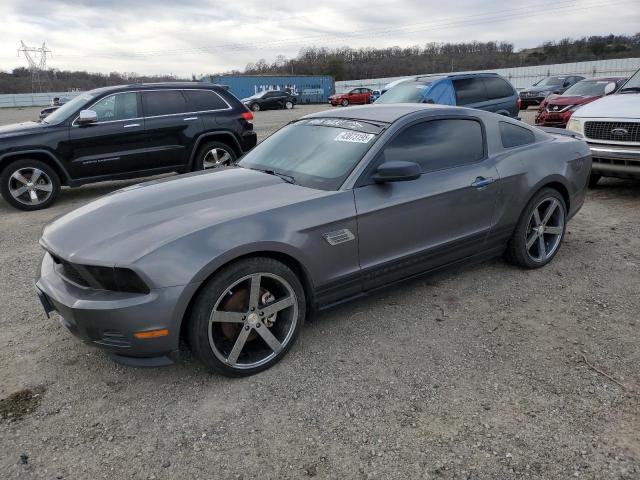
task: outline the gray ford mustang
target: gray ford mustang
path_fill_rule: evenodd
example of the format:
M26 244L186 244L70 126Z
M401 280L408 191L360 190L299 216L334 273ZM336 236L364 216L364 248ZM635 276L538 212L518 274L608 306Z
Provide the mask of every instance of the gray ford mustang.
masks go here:
M281 359L294 342L308 314L397 281L450 266L501 255L524 268L542 267L554 258L563 239L566 223L582 206L591 167L590 149L584 142L565 133L544 131L493 113L455 107L411 104L355 107L309 115L286 126L253 149L234 167L195 173L134 186L112 193L63 216L46 227L40 242L46 251L35 286L46 312L58 311L66 328L88 342L106 350L119 362L141 366L163 365L175 361L181 338L209 369L230 376L249 375L269 367Z

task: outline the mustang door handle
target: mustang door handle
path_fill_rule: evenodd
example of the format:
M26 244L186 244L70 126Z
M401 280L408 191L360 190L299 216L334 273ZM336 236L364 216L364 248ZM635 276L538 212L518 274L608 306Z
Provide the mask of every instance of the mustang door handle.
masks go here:
M487 188L486 187L495 182L495 178L491 178L477 177L473 183L472 182L471 186L479 189Z
M128 124L123 126L123 128L129 128L138 127L141 125L138 123L134 123L132 124Z

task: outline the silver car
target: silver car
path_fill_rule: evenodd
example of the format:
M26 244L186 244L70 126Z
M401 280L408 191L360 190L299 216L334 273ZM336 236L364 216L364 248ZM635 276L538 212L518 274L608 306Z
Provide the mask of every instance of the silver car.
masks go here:
M142 366L164 365L176 359L181 339L210 370L231 376L250 375L278 363L295 341L309 313L372 292L385 285L439 269L505 254L508 260L527 269L545 266L559 252L567 221L582 207L592 163L587 144L563 131L549 133L497 114L456 107L407 104L356 107L313 114L287 125L249 152L236 166L149 182L114 192L61 217L46 227L40 242L46 251L35 285L46 312L57 311L63 324L81 339L106 350L120 363Z

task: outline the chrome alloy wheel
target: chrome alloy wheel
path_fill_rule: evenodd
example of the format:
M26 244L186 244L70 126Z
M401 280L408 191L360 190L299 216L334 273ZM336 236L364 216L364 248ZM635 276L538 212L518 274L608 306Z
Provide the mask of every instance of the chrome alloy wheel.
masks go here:
M209 344L216 357L230 367L240 369L249 369L261 366L275 357L287 346L295 331L298 320L298 303L296 295L290 284L280 276L269 273L256 273L241 278L234 283L218 298L210 315L208 332L209 336Z
M17 169L9 178L9 191L13 198L18 202L25 205L38 205L48 200L52 194L53 188L53 184L51 178L43 171L37 168L31 167Z
M216 168L224 166L228 166L232 164L233 159L229 152L221 148L216 147L208 151L205 155L203 159L203 168L205 169Z
M565 215L564 210L557 199L550 197L542 200L533 210L529 220L526 232L526 240L525 244L528 256L535 262L543 262L553 255L559 246L563 235L565 224Z

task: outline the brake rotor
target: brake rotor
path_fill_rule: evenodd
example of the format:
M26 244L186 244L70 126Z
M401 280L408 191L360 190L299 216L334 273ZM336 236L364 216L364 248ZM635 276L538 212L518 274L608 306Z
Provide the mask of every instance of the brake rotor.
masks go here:
M220 306L220 310L226 311L243 313L248 310L249 300L249 289L245 287L234 291L230 290ZM223 335L228 339L233 339L237 338L239 332L243 326L243 324L222 322L220 326ZM263 307L276 300L273 294L261 286L260 291L260 297L259 306ZM276 320L277 313L273 313L264 319L264 323L267 328L272 327ZM247 341L255 340L259 335L253 330L248 337Z

